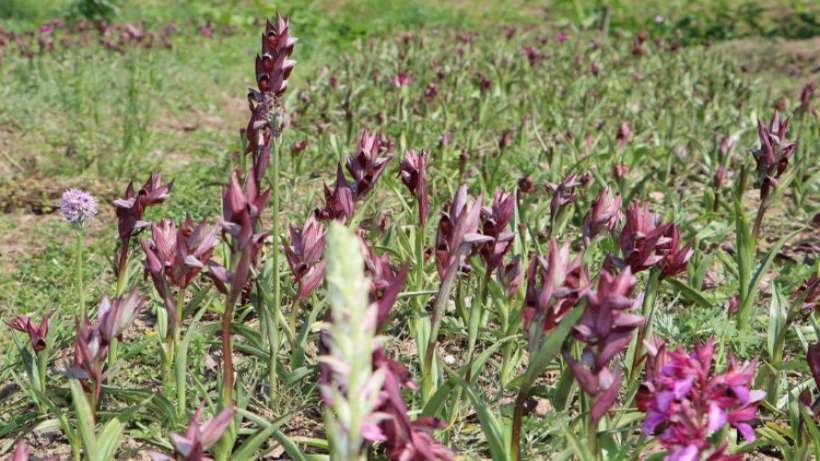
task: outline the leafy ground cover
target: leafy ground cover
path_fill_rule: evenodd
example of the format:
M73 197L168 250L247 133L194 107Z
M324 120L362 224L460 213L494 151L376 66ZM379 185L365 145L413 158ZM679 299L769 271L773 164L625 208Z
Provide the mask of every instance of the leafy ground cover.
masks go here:
M546 459L730 459L734 456L808 459L820 449L814 413L820 369L817 330L818 123L810 82L819 65L811 3L774 7L728 2L722 8L576 2L442 5L423 2L319 2L276 5L291 21L273 23L261 49L259 35L278 10L252 2L183 2L176 8L156 0L108 12L108 22L82 19L77 5L46 1L37 10L13 2L0 11L1 22L0 162L0 317L10 325L0 336L7 353L0 369L0 451L9 451L22 439L37 458L147 459L150 452L201 460L197 445L217 459L357 459L518 459L520 455ZM197 407L213 422L174 439L196 423ZM97 205L77 194L63 196L68 188L89 192ZM271 57L253 71L255 54ZM47 334L37 326L49 314ZM770 41L771 35L801 40Z

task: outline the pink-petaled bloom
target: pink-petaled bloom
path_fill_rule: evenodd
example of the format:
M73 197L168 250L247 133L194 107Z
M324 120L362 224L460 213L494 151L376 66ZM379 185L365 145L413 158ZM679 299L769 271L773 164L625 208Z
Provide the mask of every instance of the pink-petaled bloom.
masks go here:
M410 268L406 265L397 272L391 264L387 254L380 255L362 239L360 239L365 267L365 274L370 281L369 299L377 308L376 333L383 331L389 318L392 309L406 283ZM374 354L374 364L376 362Z
M223 216L221 222L223 236L231 246L231 252L240 259L236 262L234 273L229 271L212 260L208 262L209 275L213 280L217 289L221 292L228 294L226 304L232 306L239 299L239 295L246 290L249 279L251 268L257 264L259 254L267 234L256 231L259 226L258 220L264 210L271 190L259 193L252 175L246 179L244 192L240 184L239 173L235 171L223 192Z
M481 223L481 233L493 240L478 245L478 252L485 264L489 275L503 263L503 258L511 248L514 238L514 234L506 229L513 215L515 207L515 195L498 190L496 192L491 206L482 208L480 213Z
M809 345L806 355L806 360L815 383L815 387L820 390L820 341ZM820 412L820 396L812 403L811 396L811 392L807 390L800 397L803 404L810 407L816 418Z
M635 398L636 405L639 410L643 412L647 412L655 392L654 381L656 376L660 374L668 360L668 354L665 343L656 337L651 340L644 342L644 347L646 352L644 356L645 363L644 370L644 379L641 384Z
M275 25L269 21L266 22L266 28L262 38L261 45L262 53L256 57L256 78L259 90L263 93L269 93L278 97L287 89L288 78L296 63L290 57L297 39L290 35L290 27L289 20L280 16L276 18Z
M437 97L438 93L438 88L435 83L431 82L425 87L424 93L424 97L425 101L429 103L433 101Z
M291 151L292 155L297 155L303 152L307 147L309 143L310 142L306 139L302 139L293 143L291 146Z
M383 402L376 411L387 416L378 424L388 459L392 461L452 461L454 457L451 451L437 442L432 435L433 431L442 429L447 426L443 421L430 417L422 417L414 421L409 419L407 406L401 395L401 378L389 369L382 367L387 370L382 390Z
M605 187L597 196L585 218L582 231L584 239L590 240L600 233L604 229L613 232L617 226L622 216L621 210L622 199L620 195L614 195L609 187Z
M811 274L813 275L800 286L793 296L793 299L798 302L802 302L803 308L807 310L820 310L820 277L816 274Z
M47 339L49 324L49 319L52 313L48 313L43 316L38 326L32 319L27 316L21 315L7 322L7 326L12 329L28 334L32 348L36 352L41 352L47 347Z
M488 92L492 87L492 80L487 77L483 72L479 72L477 76L477 80L479 88L482 93Z
M314 212L315 216L321 220L337 220L345 223L353 215L354 209L354 193L352 188L348 183L343 173L341 164L337 164L336 183L334 189L329 188L325 183L324 188L324 192L325 204L324 208L317 208Z
M613 165L612 170L612 174L618 182L625 180L630 170L628 166L619 162L618 164Z
M519 289L523 279L523 275L521 269L522 264L519 256L513 256L508 262L499 266L498 273L499 284L505 289L507 296L511 297L515 296Z
M467 193L466 185L462 185L458 190L454 198L448 205L446 210L442 212L437 231L435 255L436 263L439 275L444 279L446 274L453 270L458 270L460 265L463 253L474 245L490 241L490 237L483 236L478 231L481 207L481 199L471 200Z
M144 305L146 299L138 292L133 292L109 302L106 297L102 300L98 310L98 317L96 323L92 323L88 318L77 319L73 361L66 371L70 377L80 380L85 390L94 394L93 402L99 402L103 382L107 377L108 371L106 367L109 348L113 338L122 338L122 334L133 322Z
M354 200L360 200L372 189L379 177L385 169L388 161L393 157L389 154L392 150L393 146L391 141L382 135L371 133L367 130L363 130L354 156L347 159L346 167L353 180L352 185Z
M399 175L402 182L414 196L417 201L419 210L419 223L422 228L426 225L429 212L429 200L427 184L428 179L427 170L427 165L429 157L429 153L426 149L419 152L410 150L400 162Z
M643 324L643 318L628 312L636 304L636 299L631 297L636 280L628 267L616 276L603 269L600 274L597 289L586 291L587 306L581 319L572 332L577 340L586 344L580 361L574 360L566 349L564 355L570 369L582 389L594 399L591 411L592 421L597 421L614 405L622 381L622 372L619 368L613 373L610 369L609 362L626 348L630 341L634 330Z
M619 146L622 147L630 141L632 136L632 132L630 126L628 122L625 121L620 124L616 134L616 140Z
M202 407L200 407L193 416L184 435L172 433L171 437L174 447L174 457L158 453L151 452L150 456L155 461L171 461L175 460L192 461L213 461L204 454L220 439L233 419L234 410L230 408L224 410L206 423L201 422Z
M499 145L499 150L503 151L507 149L508 147L512 145L514 138L514 133L511 129L507 129L502 132L499 138L498 147Z
M748 443L756 439L751 423L756 419L757 405L766 396L764 391L750 389L753 384L756 365L752 362L740 364L733 357L729 357L727 370L719 375L713 368L714 338L696 347L690 355L683 350L668 353L667 362L653 378L652 384L654 392L649 404L644 424L644 432L648 435L656 435L660 443L667 451L666 460L692 459L697 461L705 456L721 456L723 444L715 448L709 438L728 425L734 427Z
M753 152L757 168L757 179L756 184L760 189L760 197L762 201L768 197L771 190L777 186L778 180L788 167L789 160L796 148L796 144L788 141L785 137L787 133L789 120L781 121L780 113L776 111L768 127L758 120L758 136L762 147Z
M571 260L568 242L560 247L554 239L549 242L549 253L547 258L533 256L527 271L527 286L522 316L523 326L528 335L528 339L531 349L535 347L538 340L543 334L551 331L578 302L583 292L589 285L588 276L582 262L582 254ZM533 323L541 325L540 331L535 330L531 327Z
M245 130L248 142L246 152L252 153L253 157L251 175L256 185L261 184L265 175L271 154L271 138L278 135L289 123L289 117L278 100L286 90L289 77L296 63L290 59L297 39L290 35L290 25L288 20L280 16L276 20L274 24L266 20L266 28L261 40L261 53L256 56L255 71L258 90L250 89L248 96L249 107L251 114Z
M101 300L97 315L97 323L103 343L109 344L116 338L121 340L124 332L135 320L145 305L146 299L140 292L135 290L124 296L116 299L112 302L106 296Z
M720 190L722 187L724 182L726 170L721 164L716 170L714 174L713 181L713 185L716 190Z
M801 90L800 97L800 105L797 111L804 114L808 113L813 114L815 112L811 105L814 95L816 88L816 84L813 80L806 83Z
M87 192L77 189L68 189L62 194L59 211L61 216L70 223L75 224L82 225L88 220L93 218L98 212L97 202L92 195Z
M146 255L146 268L152 276L156 285L158 276L163 275L170 285L180 288L186 288L206 266L217 244L216 229L204 222L195 225L189 215L178 230L172 222L162 219L160 223L152 225L152 239L143 243L143 249ZM161 265L161 273L152 273L158 269L157 260ZM158 289L162 295L162 290Z
M669 239L663 251L663 259L658 263L661 271L660 275L661 279L672 277L686 270L686 266L693 253L693 250L690 245L682 246L680 237L680 233L676 225L672 224L667 227L665 238Z
M284 246L284 252L294 278L299 287L297 295L297 300L303 300L324 281L325 262L322 258L325 246L325 238L324 231L320 223L316 221L315 216L309 216L301 229L291 226L290 230L291 244Z
M528 194L532 192L534 184L530 176L526 175L519 178L518 183L518 190L523 194Z
M546 55L531 46L524 46L521 50L522 53L526 58L528 62L531 67L535 67L539 65L542 60L546 59Z
M119 257L124 258L130 239L134 232L150 225L143 220L145 210L149 207L162 203L167 199L173 186L173 182L162 185L161 173L153 173L139 190L135 191L133 182L129 182L123 197L113 201L118 221L118 232L121 244Z
M15 445L15 449L7 459L6 457L6 461L28 461L30 460L28 447L23 440L19 440ZM56 461L59 459L55 456L51 456L44 458L40 459L40 461Z
M560 44L565 42L568 41L570 37L568 33L564 31L560 31L556 36L556 42Z
M400 89L408 86L411 84L412 80L409 74L405 72L399 72L390 80L393 86Z
M586 185L589 180L589 175L578 175L574 173L568 175L560 182L556 184L552 183L547 183L545 187L552 194L552 198L550 204L551 221L557 217L560 210L565 206L575 201L575 192L578 187Z
M667 235L672 224L658 225L656 217L649 209L648 205L633 201L628 208L626 216L626 222L620 234L619 242L625 263L631 267L633 273L643 271L660 263L664 258L664 248L668 248L670 240Z

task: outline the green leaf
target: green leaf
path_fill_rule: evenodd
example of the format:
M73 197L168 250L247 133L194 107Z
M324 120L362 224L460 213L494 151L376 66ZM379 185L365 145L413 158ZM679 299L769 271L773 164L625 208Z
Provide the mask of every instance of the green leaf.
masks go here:
M79 430L81 438L86 455L86 457L92 461L96 461L99 459L95 434L95 425L92 411L81 385L79 381L75 379L69 379L69 384L74 408L77 415Z
M108 461L113 459L121 437L123 432L124 426L116 417L108 422L99 436L97 441L98 445L98 449L99 461Z
M774 359L776 351L775 351L777 340L782 330L786 327L787 317L787 313L786 302L778 289L777 284L773 284L772 295L769 311L769 319L767 333L767 351L770 359Z
M272 438L282 445L285 451L292 460L297 461L308 461L305 456L294 442L280 431L275 424L267 423L267 426L257 432L257 433L247 440L232 454L231 459L235 461L242 461L249 460L254 458L259 447L269 439ZM249 412L239 409L237 409L238 414L245 414ZM254 418L258 423L258 418Z
M590 453L589 448L586 444L582 444L575 435L568 427L565 422L560 424L561 433L563 435L576 457L582 461L594 461L594 456Z
M715 304L714 300L710 299L706 294L674 278L669 278L667 280L674 290L678 293L685 299L691 302L699 305L705 308L710 308Z
M800 410L804 424L812 440L816 460L820 460L820 433L812 415L807 409L807 408L801 405Z
M460 378L454 378L458 384L462 387L476 410L480 424L485 435L493 461L502 461L511 459L505 445L502 430L500 424L488 407L467 382Z
M529 385L539 376L543 373L550 361L559 353L566 338L583 313L586 306L584 302L577 306L564 317L559 324L546 338L542 338L541 344L538 350L531 358L529 366L525 375L524 386Z
M760 280L774 260L777 255L781 250L785 243L798 234L802 229L793 232L783 237L772 246L764 259L758 267L750 281L749 290L749 295L753 300L756 299L757 292L756 288L760 282ZM751 297L752 293L754 293L754 297Z
M474 359L471 368L471 376L475 377L479 375L482 368L489 358L503 345L507 342L515 338L518 335L512 335L501 339L492 344L491 346L486 349Z
M427 402L422 411L422 416L436 416L443 407L444 402L455 387L457 383L456 378L450 378L439 387Z

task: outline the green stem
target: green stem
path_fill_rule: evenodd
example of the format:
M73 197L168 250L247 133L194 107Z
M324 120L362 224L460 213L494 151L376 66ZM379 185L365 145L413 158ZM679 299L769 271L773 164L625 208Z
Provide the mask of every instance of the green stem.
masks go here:
M37 352L37 368L40 391L44 394L46 393L46 375L48 360L48 348L44 349L44 350Z
M454 260L448 268L444 278L437 294L434 306L431 329L425 353L425 359L423 365L423 371L422 390L423 400L425 404L435 390L435 380L432 375L435 352L438 334L445 309L453 283L459 270L460 263L466 251L465 249L460 249Z
M181 418L185 415L186 405L186 400L185 396L186 392L186 361L179 357L180 352L181 332L182 320L185 304L185 288L180 288L177 295L176 306L176 312L177 318L175 324L173 335L173 346L171 355L175 368L175 382L177 397L177 415Z
M280 160L282 141L281 137L274 142L275 149L272 156L273 183L272 188L272 201L273 213L271 234L273 239L272 256L272 265L273 291L274 297L271 315L271 320L277 312L281 313L282 301L281 293L279 260L280 224ZM271 331L268 332L269 338L269 361L268 365L269 377L269 398L273 401L276 385L276 355L278 351L278 345L270 342L277 342L279 338L274 338L275 334L272 320L268 326ZM293 302L290 317L290 331L295 332L298 317L297 304Z
M81 229L76 231L75 261L76 265L75 270L79 304L79 314L82 321L87 318L87 314L85 298L85 292L83 278L83 233Z
M488 270L482 280L480 290L480 296L477 303L474 301L471 305L468 329L468 350L466 360L467 367L466 380L469 384L472 379L472 358L477 340L478 334L480 327L482 317L488 294L488 288L492 273Z
M594 421L590 413L587 413L587 439L589 448L594 460L598 460L602 459L600 447L598 443L597 432L598 421Z
M652 332L651 326L655 308L655 302L660 282L660 272L656 269L652 269L647 282L642 307L642 315L644 319L644 323L640 328L636 337L633 350L630 371L630 377L636 376L643 352L643 345L644 341Z

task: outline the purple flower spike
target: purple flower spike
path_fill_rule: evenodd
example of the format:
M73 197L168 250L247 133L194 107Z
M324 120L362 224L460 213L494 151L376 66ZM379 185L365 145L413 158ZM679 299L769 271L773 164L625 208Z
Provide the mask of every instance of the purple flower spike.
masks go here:
M320 223L316 221L315 216L309 216L301 229L292 226L290 230L291 244L284 247L284 252L294 278L299 287L297 299L303 300L324 281L325 262L322 258L325 246L325 238L324 231Z
M203 424L201 420L202 407L200 407L192 417L185 435L171 434L175 458L159 453L150 453L151 458L155 461L171 461L175 460L192 461L213 461L204 455L222 436L233 418L234 409L230 408L225 409L208 422Z
M386 137L363 130L355 155L347 160L346 167L353 179L354 200L360 200L369 192L385 169L388 161L392 158L389 154L392 149L392 144Z
M555 220L561 208L575 201L575 191L578 187L583 186L588 183L589 175L578 175L573 173L565 177L560 183L556 184L548 183L545 188L552 194L552 199L550 203L550 210L551 220Z
M63 218L70 223L82 226L88 220L93 218L98 213L97 203L96 199L87 192L77 189L68 189L62 195L60 205L60 213Z
M513 194L509 194L502 191L497 191L491 206L482 208L481 213L481 230L483 235L492 238L492 241L481 244L477 249L487 268L488 276L503 263L503 259L512 246L514 234L506 229L512 217L515 207L515 198Z
M461 261L461 252L473 245L492 241L491 237L481 235L478 230L481 209L480 198L472 201L468 196L466 186L462 185L457 192L454 198L449 204L446 211L442 212L437 231L435 256L438 271L443 281L450 270L458 270Z
M669 243L669 239L666 235L670 225L658 225L655 215L649 211L648 205L637 202L631 202L628 208L626 216L626 223L621 232L619 241L625 263L631 267L633 273L637 273L659 264L663 259L662 248Z
M604 228L611 232L617 227L622 215L620 210L622 199L619 195L613 195L611 188L607 187L599 193L584 220L583 229L583 236L585 240L590 240L600 233Z
M705 455L710 459L733 459L724 455L725 442L714 448L710 437L720 431L728 424L735 428L747 442L753 441L756 436L751 424L755 420L758 404L766 396L764 391L750 389L754 379L755 363L739 364L733 357L729 357L727 371L718 375L713 368L714 338L702 345L696 346L693 353L689 354L682 350L668 353L666 364L657 373L653 373L651 385L654 393L650 399L644 424L644 432L648 435L656 435L661 444L667 451L666 460L690 459L699 460Z
M42 317L40 325L38 325L31 319L27 316L21 315L12 320L7 322L7 326L12 329L28 334L29 336L32 348L35 352L42 352L46 347L46 341L48 333L50 313L48 313Z
M414 151L409 151L401 161L399 174L402 182L407 187L417 200L419 208L419 223L421 227L425 227L429 211L429 201L427 185L427 165L429 157L429 153L426 149L420 152Z
M405 72L399 72L392 78L391 82L393 86L400 89L408 86L411 84L412 80L409 74Z
M615 277L605 270L601 272L596 290L591 290L586 293L587 306L579 324L574 327L573 336L586 345L580 361L574 360L566 349L564 357L581 388L594 399L590 417L597 422L614 404L622 381L622 372L619 368L613 373L610 369L609 362L624 350L630 341L634 330L643 324L643 318L628 312L636 303L636 299L630 297L636 281L628 267Z
M317 218L321 220L337 220L344 223L353 216L354 208L354 193L344 176L340 163L337 167L336 184L334 189L330 189L326 184L324 187L325 207L321 209L316 209L314 213Z
M122 335L127 328L132 324L144 306L146 301L145 297L137 291L132 292L111 302L107 297L103 297L98 310L98 323L101 336L103 342L110 344L114 338L122 339Z
M780 113L776 111L768 127L758 120L758 134L761 145L759 149L754 151L753 155L757 166L757 185L760 189L760 199L765 201L771 190L777 186L778 180L788 167L789 160L796 148L796 144L785 139L788 129L789 120L781 121Z
M669 238L668 248L659 265L661 271L660 278L665 278L672 277L686 270L686 266L693 253L692 247L688 245L681 247L680 234L676 225L669 225L666 237Z
M527 271L527 288L524 308L522 312L523 327L529 334L529 343L531 348L535 347L535 341L544 333L551 331L578 302L583 292L589 286L589 280L580 255L571 261L568 242L561 247L552 239L549 244L549 253L548 258L534 256ZM532 330L531 325L535 322L541 324L541 333Z

